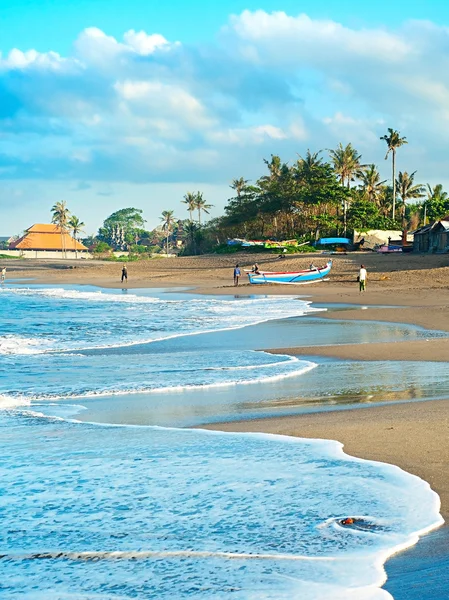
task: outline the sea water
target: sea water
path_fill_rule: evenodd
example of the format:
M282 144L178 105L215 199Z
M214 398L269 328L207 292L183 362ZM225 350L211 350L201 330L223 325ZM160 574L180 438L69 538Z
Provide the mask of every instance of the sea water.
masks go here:
M143 395L159 390L209 390L212 399L215 391L232 386L237 397L246 386L297 377L319 369L316 363L243 348L204 346L207 333L248 327L262 322L310 315L314 309L303 300L288 298L197 297L192 295L128 293L32 286L3 288L0 292L2 331L0 339L0 513L2 520L0 539L0 597L7 599L50 599L206 598L334 600L390 598L380 587L384 580L383 563L390 554L417 541L418 535L441 524L438 497L425 482L392 466L347 457L337 442L255 434L231 434L153 426L118 426L80 422L77 416L92 399L104 394L119 406L126 394ZM162 343L170 339L171 352L131 353L126 348ZM349 527L340 523L346 516L357 517L361 526Z

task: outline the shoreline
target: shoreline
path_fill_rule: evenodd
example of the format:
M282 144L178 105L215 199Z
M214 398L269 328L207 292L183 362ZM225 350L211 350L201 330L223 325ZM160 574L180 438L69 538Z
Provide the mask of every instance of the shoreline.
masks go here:
M389 403L385 405L318 413L203 425L202 429L271 433L307 438L335 439L343 444L345 453L360 458L393 464L429 483L441 499L441 516L449 520L449 485L445 471L449 462L449 400L428 400L421 402ZM428 288L429 282L418 280L416 271L408 272L400 285L390 286L388 279L369 280L366 294L356 294L354 282L341 275L338 281L329 285L264 287L243 285L236 288L229 284L229 278L217 277L214 287L202 272L199 277L180 277L178 268L172 270L167 263L160 276L152 278L142 277L128 285L125 289L183 288L187 292L217 295L281 295L299 297L315 304L356 305L369 308L365 310L347 308L319 314L321 318L349 321L376 321L411 324L433 331L449 331L449 270L444 266L438 268L441 286ZM449 590L447 549L449 527L445 525L423 538L418 545L390 558L386 564L388 580L385 586L396 598L437 599L447 597L436 593ZM273 353L314 356L329 356L351 360L391 360L402 361L411 360L449 362L449 337L425 341L373 343L272 349ZM8 282L33 277L32 284L66 285L91 285L106 289L126 287L107 277L103 271L90 267L86 269L24 269L8 275ZM436 546L444 560L435 567L432 558ZM427 586L427 569L436 570L435 580ZM119 268L119 264L108 264L107 271Z
M278 295L299 297L312 303L342 305L358 305L368 310L347 308L343 311L321 312L320 318L340 320L376 321L411 324L433 331L449 332L449 262L445 255L401 257L387 257L362 253L364 263L368 265L368 288L366 293L358 295L354 281L348 281L348 276L361 259L361 255L338 257L335 281L314 286L251 286L247 284L235 287L223 276L237 259L233 256L197 257L182 259L160 259L151 263L151 268L159 270L149 278L146 265L139 265L142 271L136 281L128 284L125 289L148 288L188 288L187 292L218 295ZM443 464L449 464L449 442L445 439L449 430L449 401L431 401L390 404L378 407L366 407L362 412L356 409L273 419L269 417L257 420L221 424L222 429L247 427L248 431L282 433L336 439L345 444L345 451L356 456L396 464L430 482L442 499L444 515L449 516L449 491L445 485ZM351 360L407 360L449 362L449 337L425 340L356 344L273 348L271 352L280 354L333 357ZM8 273L8 282L33 276L33 283L54 285L63 284L93 285L105 289L115 288L124 289L120 283L107 278L105 274L116 273L121 267L120 263L77 264L75 268L62 268L60 263L54 266L37 261L34 268L30 261L16 261L18 270ZM424 452L413 454L413 460L406 460L399 449L408 446L407 437L412 430ZM441 459L440 477L426 457L434 446L436 438L439 438ZM380 433L387 419L390 424L394 443L390 445L388 453L381 445L388 442ZM287 258L283 263L283 268L292 268L292 263L306 263L311 257ZM439 287L429 289L429 279L424 276L425 266L429 261L434 263L430 278L433 284L438 283ZM434 430L427 427L437 404L439 418L433 422ZM370 440L376 434L382 441L377 451ZM365 415L370 415L370 429L366 429ZM212 270L217 277L211 286L210 275ZM253 255L239 262L255 261ZM345 415L346 429L341 422L341 415ZM132 269L140 268L138 263L130 263ZM220 425L214 424L209 427L219 429ZM277 263L274 257L266 262ZM382 272L387 265L390 271ZM311 421L317 422L314 430ZM391 286L392 276L396 284ZM408 428L402 428L407 421Z

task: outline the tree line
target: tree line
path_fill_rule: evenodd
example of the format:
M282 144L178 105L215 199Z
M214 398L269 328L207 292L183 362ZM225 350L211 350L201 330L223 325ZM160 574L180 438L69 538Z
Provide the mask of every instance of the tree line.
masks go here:
M164 251L168 254L175 246L180 253L193 254L208 252L225 243L228 237L238 237L252 239L296 239L313 241L324 235L350 235L353 230L364 231L371 229L413 229L430 221L439 219L449 213L449 198L442 185L423 185L415 181L416 172L397 171L398 151L409 141L396 130L390 128L381 138L386 144L386 160L391 159L391 181L382 180L378 167L371 163L365 164L360 153L350 143L345 146L340 143L337 148L315 152L309 150L292 164L283 161L278 154L264 160L265 171L254 183L242 176L231 181L230 186L233 193L228 199L222 216L203 222L202 215L209 215L212 207L201 192L187 192L180 201L189 215L188 219L177 218L175 210L163 210L160 219L160 226L152 231L146 229L142 209L126 208L115 212L106 219L96 235L84 239L86 245L105 251L111 249L142 253ZM58 202L52 209L54 222L64 230L70 230L77 240L85 223L69 213L65 202Z

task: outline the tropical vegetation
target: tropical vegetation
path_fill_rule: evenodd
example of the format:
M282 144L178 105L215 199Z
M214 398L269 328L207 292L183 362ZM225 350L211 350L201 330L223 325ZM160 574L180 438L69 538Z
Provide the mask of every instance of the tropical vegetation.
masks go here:
M228 247L225 242L230 238L240 238L266 240L297 240L289 251L306 250L321 237L329 235L350 236L354 230L362 232L374 229L409 230L449 215L449 196L441 184L425 186L417 181L417 171L397 170L398 150L409 142L398 130L390 128L381 138L387 145L386 159L391 158L391 180L383 179L376 164L364 161L362 156L351 143L324 151L307 151L289 164L275 153L263 160L264 171L253 181L241 175L230 182L230 193L221 216L204 221L213 206L201 191L187 191L180 201L187 213L186 218L175 218L176 211L170 208L162 211L159 226L150 231L145 228L146 223L142 210L130 207L116 211L106 218L97 235L87 237L82 241L91 249L103 257L115 251L124 252L131 259L171 253L198 254L211 251L222 252L238 251L238 247ZM53 222L78 239L85 224L70 213L65 202L57 202L52 208Z

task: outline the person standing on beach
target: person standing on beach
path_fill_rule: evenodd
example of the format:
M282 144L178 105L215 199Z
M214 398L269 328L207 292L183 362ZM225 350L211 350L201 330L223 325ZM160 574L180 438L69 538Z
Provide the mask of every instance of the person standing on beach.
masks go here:
M122 269L121 283L122 281L122 284L125 279L127 283L127 268L125 264Z
M3 267L1 271L1 282L3 283L5 282L6 274L6 267Z
M360 269L358 278L359 284L359 291L363 293L366 289L367 273L367 271L363 264L362 264Z
M237 263L234 269L234 286L238 286L239 284L239 278L241 274L241 271L238 264Z

